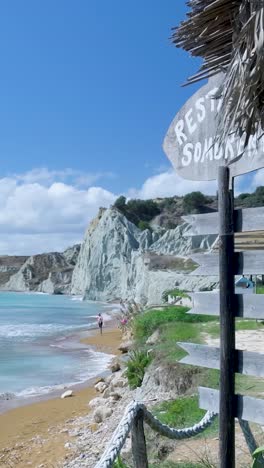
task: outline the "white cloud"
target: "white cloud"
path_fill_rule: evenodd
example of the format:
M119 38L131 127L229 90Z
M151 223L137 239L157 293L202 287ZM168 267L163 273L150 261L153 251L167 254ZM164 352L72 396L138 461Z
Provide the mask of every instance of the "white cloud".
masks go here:
M54 182L48 186L40 183L22 183L16 176L0 179L0 254L26 254L52 250L62 250L72 244L82 240L84 231L89 221L94 217L101 206L107 207L115 201L116 195L100 187L91 187L85 190L78 187L60 182Z
M80 171L71 168L67 168L62 170L50 170L44 167L42 168L35 168L31 170L21 174L15 174L10 177L21 183L31 184L34 183L40 183L44 185L48 185L56 181L68 183L78 186L87 187L95 183L99 180L103 178L112 178L116 176L110 172L97 172L93 173Z
M146 199L150 198L163 197L170 197L176 195L181 196L193 191L201 191L207 194L216 194L216 181L206 181L200 182L182 179L172 169L157 175L155 175L147 179L139 190L133 189L129 190L128 195L130 197L134 197Z
M114 202L118 195L111 192L99 186L92 186L88 187L78 183L78 178L86 178L86 183L91 182L88 174L84 174L79 171L68 169L64 171L51 171L42 168L33 170L24 174L16 174L0 179L0 255L7 254L31 254L57 250L62 251L67 247L83 239L84 232L89 222L97 213L100 206L108 207ZM129 189L126 196L146 199L151 198L179 195L183 195L191 191L200 190L205 193L213 195L216 191L216 182L195 182L182 179L172 170L168 170L148 178L139 189Z

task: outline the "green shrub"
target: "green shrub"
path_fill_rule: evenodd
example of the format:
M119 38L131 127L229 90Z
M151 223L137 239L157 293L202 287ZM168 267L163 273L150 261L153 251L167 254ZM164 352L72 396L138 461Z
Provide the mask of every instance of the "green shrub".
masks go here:
M130 353L130 357L126 364L126 370L125 374L128 380L129 385L131 389L134 389L141 386L144 376L146 367L151 363L151 357L145 351L141 350L139 351L133 351Z
M156 215L160 214L160 209L157 203L153 200L149 200L131 199L128 202L124 196L120 196L115 202L114 205L127 219L138 226L141 221L147 223L153 219Z
M115 207L121 211L124 210L124 209L126 205L126 197L122 196L119 196L114 203L114 207Z
M173 297L180 297L189 298L189 297L186 291L180 290L176 288L177 289L170 290L166 290L163 292L162 297L163 302L167 302L168 301L168 297L169 295Z
M199 211L199 210L207 201L207 197L199 191L195 191L197 192L192 192L188 194L186 194L183 198L183 209L185 213L191 213Z
M146 221L141 220L140 222L139 220L138 227L139 229L143 231L147 229L152 230L152 229L149 223Z
M126 464L124 464L120 456L118 456L117 460L114 462L113 467L114 468L128 468Z
M263 467L264 457L264 446L262 446L255 450L255 451L253 454L253 461L252 468L258 468Z

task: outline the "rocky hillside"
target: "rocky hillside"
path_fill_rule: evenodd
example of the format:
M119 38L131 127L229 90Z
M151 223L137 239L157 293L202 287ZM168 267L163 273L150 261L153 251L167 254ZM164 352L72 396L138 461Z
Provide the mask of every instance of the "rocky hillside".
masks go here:
M107 301L123 299L134 299L143 304L160 304L163 291L177 287L186 290L209 289L217 284L217 278L205 278L193 277L188 274L195 268L190 258L192 252L209 250L215 240L215 236L207 236L185 237L189 226L182 223L182 215L188 213L201 213L217 211L217 196L205 196L200 192L193 192L182 197L175 197L151 200L127 200L122 196L118 198L112 208L100 210L97 217L91 222L86 233L82 246L75 246L62 253L52 253L36 255L31 257L0 257L0 289L20 291L38 291L59 294L79 294L90 300L100 300ZM264 206L264 187L258 187L253 194L240 194L235 201L236 207ZM249 248L263 248L264 233L252 233L250 235L237 235L236 246L238 250Z
M8 282L12 275L16 274L17 273L28 258L28 256L9 256L8 255L0 257L0 287L6 283Z
M28 291L44 292L54 294L64 294L70 292L72 275L74 267L76 263L80 249L80 245L77 245L68 249L63 253L56 252L31 256L30 258L25 257L25 260L20 268L10 277L6 283L1 285L1 290L17 291L21 292Z
M134 300L143 304L159 304L164 290L178 287L189 290L205 288L212 288L217 282L217 278L199 278L187 275L195 268L193 262L188 258L193 251L208 249L215 240L215 236L184 237L189 228L187 223L170 230L159 228L155 231L147 230L142 231L132 223L116 208L111 208L106 210L101 210L98 216L90 225L86 233L77 262L73 272L71 293L84 295L86 299L103 301L123 299Z

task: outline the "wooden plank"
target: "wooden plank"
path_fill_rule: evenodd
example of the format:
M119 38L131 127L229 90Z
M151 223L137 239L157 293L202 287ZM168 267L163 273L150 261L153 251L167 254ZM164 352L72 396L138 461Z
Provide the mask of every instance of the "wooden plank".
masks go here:
M246 443L247 443L250 454L253 455L253 454L258 447L258 445L256 441L252 431L247 421L242 420L244 419L239 419L239 424L243 433ZM264 459L263 462L261 466L264 466Z
M220 389L219 439L219 452L220 468L235 468L235 422L232 413L232 408L233 398L235 391L235 364L234 360L235 342L235 321L233 312L234 292L234 233L233 210L234 199L233 196L233 189L229 190L230 182L233 188L233 180L230 176L230 172L228 167L219 167L218 174L218 193L219 215L219 272L220 294Z
M134 468L148 468L148 464L146 444L144 430L144 415L142 410L140 410L137 415L134 419L132 424L131 437L131 444L133 460L133 464Z
M220 369L220 348L197 344L180 342L178 345L190 354L179 361L182 363L209 368ZM264 377L264 354L239 350L234 350L234 372L253 376Z
M194 214L183 216L181 218L191 226L189 230L183 235L186 237L200 235L217 234L218 236L219 230L219 212L214 212L210 213L200 214L196 215Z
M234 306L233 308L235 316L248 319L264 319L264 295L260 294L254 294L250 295L244 294L235 294L234 299ZM193 303L192 308L188 313L189 314L211 315L216 316L220 316L220 302L218 293L202 292L196 292L198 293L189 294L192 298Z
M264 252L252 250L253 251L239 252L234 253L234 263L233 261L234 273L235 275L250 274L264 274ZM212 253L208 254L193 254L191 258L199 267L195 270L190 273L190 275L195 276L217 276L219 272L219 258L217 254Z
M260 231L264 230L264 207L254 208L240 209L234 210L234 232L243 232ZM181 216L184 220L192 226L185 235L186 236L202 235L213 234L219 234L219 216L218 212L213 212L204 214Z
M264 400L240 395L235 395L234 400L233 411L233 415L238 418L248 421L254 422L261 425L264 425ZM200 408L206 410L213 411L211 412L219 413L219 391L212 389L203 387L199 387L199 400Z

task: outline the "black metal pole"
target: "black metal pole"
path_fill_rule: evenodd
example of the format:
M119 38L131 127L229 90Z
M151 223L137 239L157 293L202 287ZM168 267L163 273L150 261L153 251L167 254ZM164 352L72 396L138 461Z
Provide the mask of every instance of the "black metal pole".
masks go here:
M230 191L230 175L228 167L219 167L218 182L219 196L218 200L219 208L219 223L220 227L219 232L219 269L220 291L220 406L219 410L220 440L220 468L235 468L235 431L234 408L235 379L234 366L235 334L235 323L233 306L234 304L234 237L233 214L233 186Z

